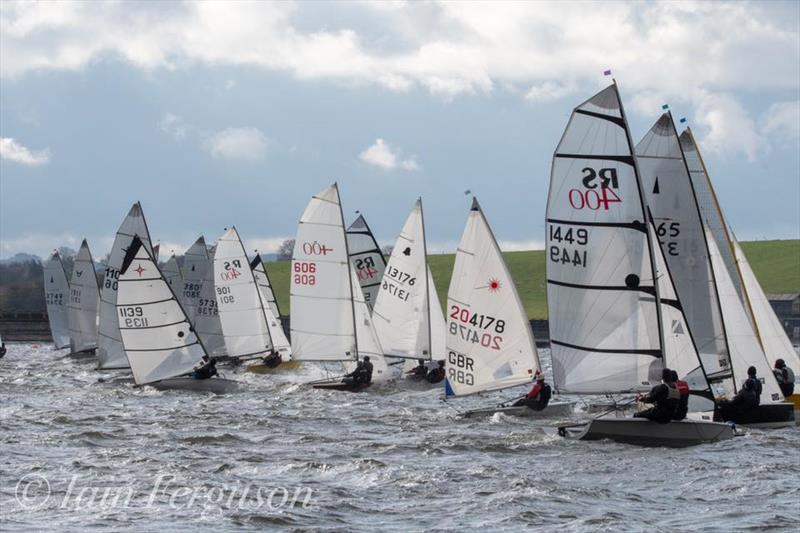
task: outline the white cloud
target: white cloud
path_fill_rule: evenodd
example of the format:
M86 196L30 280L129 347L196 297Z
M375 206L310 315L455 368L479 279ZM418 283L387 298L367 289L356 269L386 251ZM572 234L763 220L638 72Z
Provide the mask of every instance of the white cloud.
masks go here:
M800 138L800 101L790 101L786 102L781 102L771 105L765 114L761 121L763 134L775 138L779 141L790 142L797 142Z
M404 170L411 171L415 171L419 170L419 166L413 157L409 158L403 159L399 152L395 153L390 145L380 138L378 138L373 145L370 146L361 153L358 157L365 163L385 169L390 170L398 168Z
M698 96L697 109L695 115L695 121L704 128L707 132L700 141L703 148L713 152L725 153L735 151L744 152L750 160L754 159L767 148L767 141L756 128L756 123L732 95L705 93Z
M545 81L531 86L525 95L525 99L534 102L547 102L559 100L573 93L578 89L575 83L563 83L552 81Z
M12 239L3 238L0 244L0 256L4 257L8 257L18 253L24 253L35 254L42 258L47 257L54 250L62 246L66 246L77 250L80 246L82 239L75 235L70 233L51 234L37 233L28 233ZM92 246L92 252L96 259L102 258L103 254L98 253Z
M172 113L168 112L164 114L159 122L159 129L179 141L185 138L188 128L183 119Z
M13 138L2 137L0 140L0 159L4 159L10 161L29 166L39 166L48 164L50 161L50 149L33 151L21 144Z
M236 159L248 161L256 161L263 160L266 155L268 144L268 139L261 131L256 128L228 128L217 133L212 136L208 143L208 147L211 154L214 158Z
M545 245L543 241L531 240L519 241L500 240L498 244L501 250L505 252L516 251L541 250L545 249Z

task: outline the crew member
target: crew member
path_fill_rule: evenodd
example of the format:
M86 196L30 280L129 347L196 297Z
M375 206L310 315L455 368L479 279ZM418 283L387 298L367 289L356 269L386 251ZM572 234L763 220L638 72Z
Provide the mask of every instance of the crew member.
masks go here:
M427 378L428 370L424 359L418 359L418 365L407 373L414 377L421 378Z
M736 419L740 415L750 410L757 408L760 404L760 397L762 390L762 385L760 381L757 377L757 372L755 366L750 366L747 371L749 377L745 381L733 400L722 400L718 402L719 408L724 420Z
M688 412L688 406L690 391L689 385L686 381L680 380L676 371L672 370L671 373L671 377L679 396L678 403L673 419L678 421L685 419Z
M202 357L201 363L192 373L192 378L200 380L204 379L208 379L218 374L216 367L216 361L212 358L210 358L207 354Z
M539 411L543 410L548 404L552 394L551 388L545 381L545 374L538 369L535 375L535 384L526 396L515 403L514 406L526 406L534 410Z
M357 385L366 384L370 384L372 379L373 367L369 356L365 356L363 360L359 361L354 371L346 375L345 376L343 382L345 383Z
M440 360L437 367L433 369L427 374L426 378L428 382L433 384L441 382L445 378L446 374L445 367L445 360Z
M4 342L0 341L0 358L4 357L6 355L7 351L6 347Z
M787 366L784 360L779 358L775 362L773 372L782 392L785 397L791 396L794 392L795 377L792 369Z
M672 381L672 371L665 367L662 371L662 383L652 388L649 394L645 396L639 395L636 399L641 402L653 404L653 407L636 413L633 417L644 418L660 423L668 423L673 417L677 409L679 401L679 394Z
M274 368L278 366L282 363L282 355L278 352L272 352L271 354L263 358L263 363L266 367L270 368Z

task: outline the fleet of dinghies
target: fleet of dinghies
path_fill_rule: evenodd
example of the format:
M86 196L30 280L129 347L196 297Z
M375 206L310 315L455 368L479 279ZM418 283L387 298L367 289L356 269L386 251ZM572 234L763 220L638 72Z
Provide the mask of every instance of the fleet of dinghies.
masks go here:
M184 254L160 263L139 202L133 205L118 230L99 283L88 242L83 241L69 276L57 251L44 264L44 291L54 345L74 356L96 355L99 370L130 371L136 385L222 393L237 390L241 384L216 373L215 360L259 374L293 371L302 363L321 363L329 377L308 384L321 390L358 392L400 386L425 365L444 369L443 399L490 393L530 385L543 371L528 318L503 255L477 199L473 198L456 256L443 313L429 265L422 200L415 201L387 260L362 214L347 228L336 182L312 198L300 218L290 268L290 336L286 334L272 283L260 255L249 257L236 227L231 227L210 247L202 235ZM466 417L501 414L556 420L558 435L583 440L609 439L647 446L686 446L729 439L737 433L736 425L770 428L795 424L800 395L784 398L770 363L780 357L800 376L800 358L770 305L723 214L691 129L678 133L670 111L663 114L635 146L615 81L574 109L554 154L546 212L546 273L553 385L558 396L539 411L514 400L461 413ZM658 385L667 367L690 387L688 414L683 420L661 423L631 416L632 396ZM728 408L753 366L763 389L760 406L742 412ZM592 416L575 409L578 399L626 396L631 399ZM364 368L371 363L371 382L342 379Z

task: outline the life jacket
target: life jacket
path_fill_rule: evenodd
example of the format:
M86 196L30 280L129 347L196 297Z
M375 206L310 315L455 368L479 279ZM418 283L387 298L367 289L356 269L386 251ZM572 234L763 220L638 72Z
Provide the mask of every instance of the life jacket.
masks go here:
M667 388L668 392L667 399L676 401L680 400L681 394L675 383L667 384Z
M676 388L679 393L681 398L688 397L690 393L690 389L688 383L681 380L675 381Z
M688 407L690 391L688 383L681 380L675 381L675 388L679 394L679 398L675 412L673 416L673 420L683 420L686 416L688 412Z

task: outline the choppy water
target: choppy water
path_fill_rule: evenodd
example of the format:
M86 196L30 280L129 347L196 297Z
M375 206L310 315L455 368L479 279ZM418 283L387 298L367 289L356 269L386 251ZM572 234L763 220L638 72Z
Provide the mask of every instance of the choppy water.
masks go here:
M613 443L568 441L548 434L530 420L501 416L476 421L454 418L456 411L493 404L516 393L441 402L439 390L352 394L310 391L299 384L324 374L317 366L281 376L234 375L246 383L246 392L222 396L182 392L161 392L118 384L98 384L93 365L63 358L49 346L14 344L0 364L0 530L57 529L61 531L129 527L142 531L253 529L424 531L537 528L573 531L705 528L709 530L793 530L800 519L800 430L755 431L735 440L685 449L645 449Z

